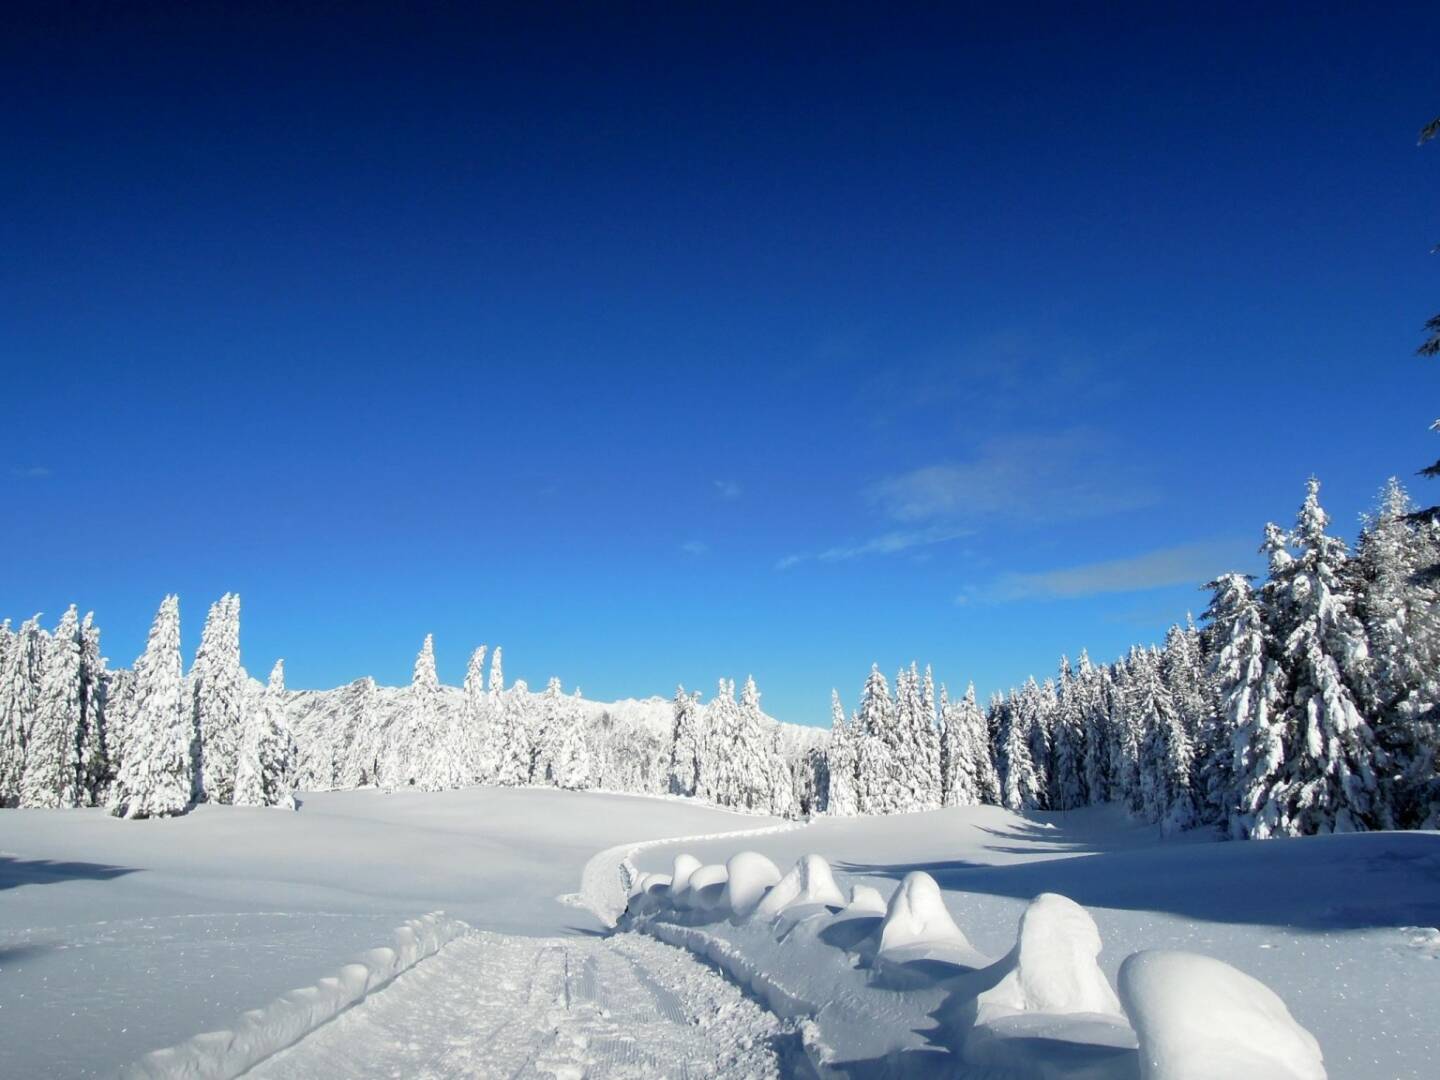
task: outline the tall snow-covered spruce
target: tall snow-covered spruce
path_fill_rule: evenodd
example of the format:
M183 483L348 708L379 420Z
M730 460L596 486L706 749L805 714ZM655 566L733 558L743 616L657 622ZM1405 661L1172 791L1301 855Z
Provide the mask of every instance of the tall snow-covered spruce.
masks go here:
M145 652L135 663L132 710L124 750L110 798L110 810L115 816L133 819L184 813L192 804L194 768L193 726L186 696L181 653L178 596L166 596L153 623Z
M293 792L294 746L285 715L284 659L276 661L259 706L250 716L239 749L233 802L239 806L296 808Z
M190 675L193 717L199 745L199 768L197 772L197 796L212 802L228 803L233 801L239 744L244 727L245 675L240 658L240 597L228 592L210 607Z
M44 652L39 693L33 723L27 736L20 805L32 807L74 807L82 804L82 778L79 754L84 714L84 653L80 622L75 606L71 604L50 637Z

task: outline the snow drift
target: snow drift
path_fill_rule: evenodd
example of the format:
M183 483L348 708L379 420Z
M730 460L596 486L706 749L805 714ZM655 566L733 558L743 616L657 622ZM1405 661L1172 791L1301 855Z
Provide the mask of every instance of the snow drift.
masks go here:
M774 885L756 906L753 915L758 919L772 919L788 908L810 905L821 905L838 908L846 907L844 896L835 882L828 862L820 855L808 854L801 857L790 871Z
M291 991L262 1008L245 1013L233 1029L203 1033L176 1045L150 1053L120 1071L121 1080L225 1080L238 1076L272 1054L286 1048L470 930L468 924L435 912L407 922L396 930L390 946L372 949L357 960L311 986Z
M1312 1034L1294 1020L1284 1002L1265 984L1221 961L1201 955L1177 951L1151 950L1133 954L1123 962L1119 975L1120 997L1139 1037L1142 1080L1229 1080L1236 1077L1264 1077L1268 1080L1324 1080L1326 1073L1320 1048Z

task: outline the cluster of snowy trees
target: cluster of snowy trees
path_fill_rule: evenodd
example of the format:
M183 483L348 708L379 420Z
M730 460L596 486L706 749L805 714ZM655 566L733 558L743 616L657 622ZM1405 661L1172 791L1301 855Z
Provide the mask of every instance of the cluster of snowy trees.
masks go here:
M726 807L789 817L810 810L813 800L803 787L811 766L806 757L792 757L787 752L780 725L766 717L760 707L760 695L753 677L748 677L737 702L733 680L720 680L716 697L707 705L701 705L699 693L689 694L680 686L673 701L674 719L670 753L669 790L672 794L696 798Z
M41 628L38 615L12 631L9 619L0 624L0 805L36 807L108 806L117 816L140 818L181 813L198 801L290 806L295 753L285 720L283 661L276 664L268 686L262 687L247 676L239 662L239 597L228 594L212 605L197 656L187 678L181 656L179 599L166 596L152 625L145 650L130 670L110 670L100 650L100 634L90 614L81 619L72 605L50 633Z
M1399 483L1391 480L1352 552L1333 534L1312 479L1293 531L1267 525L1268 578L1257 589L1246 575L1231 573L1208 584L1213 596L1202 627L1174 626L1161 647L1135 648L1115 663L1096 667L1083 652L1075 666L1062 658L1058 677L995 696L982 711L972 688L957 702L913 666L899 673L894 694L879 669L872 669L856 712L848 719L835 695L821 802L830 814L885 813L989 802L1015 809L1064 809L1118 801L1168 833L1210 823L1236 838L1440 826L1440 733L1440 613L1434 569L1440 561L1440 523L1414 510Z
M50 633L33 617L15 631L0 623L0 805L35 807L107 806L120 817L139 818L183 813L198 802L294 808L293 791L368 786L436 791L478 784L535 785L659 794L676 791L677 763L665 703L633 703L638 716L587 701L552 677L543 692L533 694L523 680L506 687L501 647L488 656L484 645L471 655L463 688L443 686L437 676L432 638L426 637L407 688L380 687L368 676L336 691L285 691L283 661L277 663L266 686L249 677L240 661L240 597L227 594L211 607L192 666L183 669L178 598L166 597L155 619L145 651L130 670L108 668L93 619L70 609ZM684 793L738 808L791 814L797 806L792 765L778 724L759 711L759 691L750 679L737 704L732 683L709 705L684 697L697 764Z

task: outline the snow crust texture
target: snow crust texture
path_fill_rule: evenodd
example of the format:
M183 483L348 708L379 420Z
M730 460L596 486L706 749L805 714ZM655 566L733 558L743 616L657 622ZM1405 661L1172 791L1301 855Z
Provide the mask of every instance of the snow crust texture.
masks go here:
M1142 1080L1227 1080L1238 1077L1264 1077L1268 1080L1322 1080L1326 1075L1321 1050L1314 1036L1295 1021L1281 999L1261 982L1221 961L1201 955L1177 951L1154 950L1135 953L1124 961L1119 973L1120 995L1139 1037Z
M265 1007L247 1012L233 1029L200 1034L180 1044L151 1053L120 1071L121 1080L227 1080L240 1075L275 1053L290 1046L469 931L468 925L437 911L409 921L395 931L391 945L375 948L316 984L287 993Z

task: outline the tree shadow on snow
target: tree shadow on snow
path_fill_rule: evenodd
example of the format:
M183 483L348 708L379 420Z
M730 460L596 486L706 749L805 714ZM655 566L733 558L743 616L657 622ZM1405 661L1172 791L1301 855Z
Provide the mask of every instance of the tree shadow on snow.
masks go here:
M1222 923L1249 923L1318 931L1432 923L1440 900L1440 835L1423 833L1368 833L1265 841L1180 843L1007 865L987 866L961 860L888 864L836 863L836 868L847 873L902 879L909 871L925 870L946 890L1027 900L1043 892L1060 892L1086 907L1159 912Z
M0 890L32 884L53 884L69 880L107 880L135 872L137 868L82 862L61 862L49 860L24 860L9 856L0 856Z

